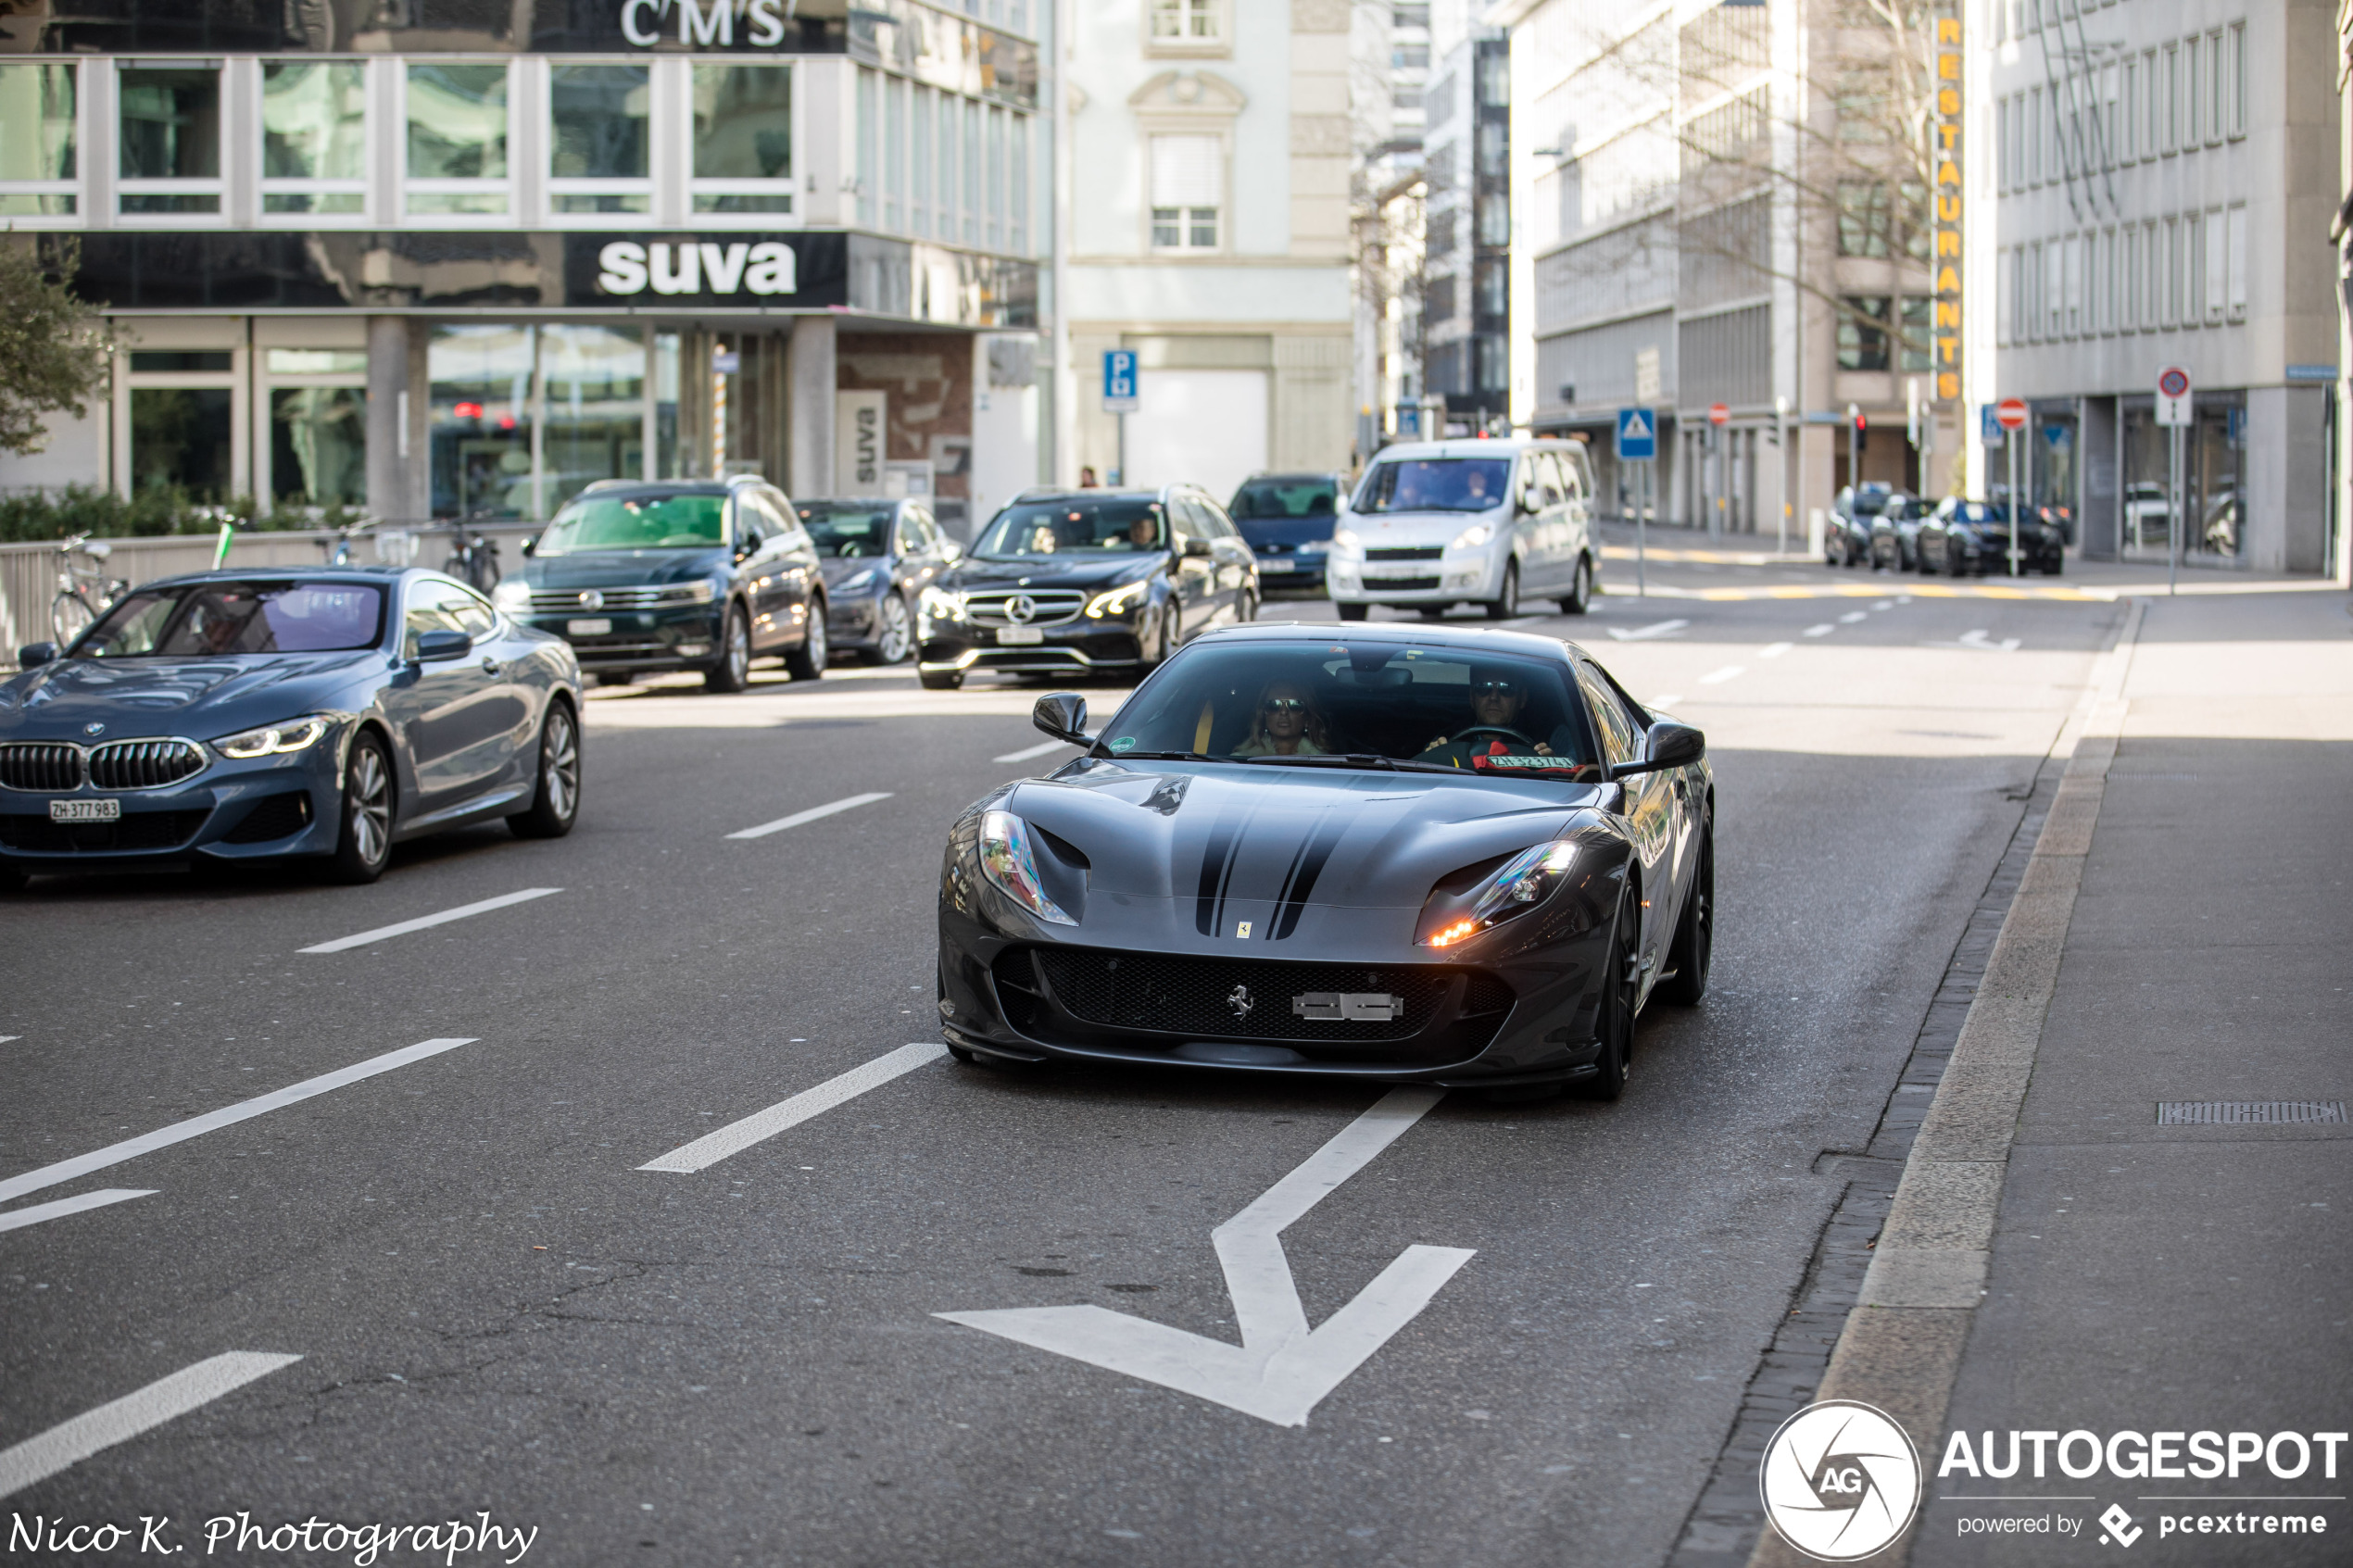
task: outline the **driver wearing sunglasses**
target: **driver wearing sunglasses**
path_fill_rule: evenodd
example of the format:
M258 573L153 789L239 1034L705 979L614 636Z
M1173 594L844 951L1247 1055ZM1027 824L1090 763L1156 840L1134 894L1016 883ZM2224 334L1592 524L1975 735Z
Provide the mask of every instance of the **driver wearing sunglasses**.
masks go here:
M1315 756L1327 754L1328 738L1322 717L1305 686L1297 682L1283 680L1270 683L1263 691L1255 709L1251 735L1230 754L1237 756Z
M1450 736L1442 734L1432 740L1416 760L1469 768L1474 754L1575 755L1580 749L1575 734L1565 725L1554 727L1548 738L1540 738L1516 726L1530 695L1524 684L1507 675L1475 672L1468 685L1472 724Z

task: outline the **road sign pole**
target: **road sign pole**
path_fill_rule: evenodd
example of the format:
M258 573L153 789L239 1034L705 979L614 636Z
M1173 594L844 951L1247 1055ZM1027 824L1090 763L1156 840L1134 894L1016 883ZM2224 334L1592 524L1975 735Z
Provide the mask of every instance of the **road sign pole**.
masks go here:
M2009 573L2015 579L2019 574L2019 517L2023 505L2020 479L2022 438L2020 433L2012 430L2007 437L2009 484L2008 526L2009 537L2008 557Z
M1646 521L1655 487L1655 459L1647 459L1641 462L1636 512L1637 531L1637 572L1638 596L1646 596Z
M2168 427L2169 442L2169 505L2171 512L2169 522L2169 597L2177 594L2178 570L2181 558L2184 495L2183 471L2181 425L2175 424Z

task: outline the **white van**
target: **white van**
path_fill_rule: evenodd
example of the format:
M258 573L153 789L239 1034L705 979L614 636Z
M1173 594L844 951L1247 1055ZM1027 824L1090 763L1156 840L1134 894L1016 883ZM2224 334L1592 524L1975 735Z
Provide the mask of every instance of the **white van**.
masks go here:
M1602 549L1592 529L1593 478L1583 445L1570 441L1461 439L1390 445L1376 455L1339 518L1327 563L1327 588L1343 621L1362 621L1372 604L1415 608L1435 618L1455 603L1476 602L1493 619L1516 616L1523 598L1554 600L1567 614L1584 614L1597 582Z

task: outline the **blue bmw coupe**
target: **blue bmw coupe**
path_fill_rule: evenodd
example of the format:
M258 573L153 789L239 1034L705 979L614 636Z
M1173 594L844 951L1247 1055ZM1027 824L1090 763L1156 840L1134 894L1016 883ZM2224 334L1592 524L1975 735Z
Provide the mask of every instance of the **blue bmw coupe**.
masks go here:
M38 643L19 650L20 671L0 683L0 887L20 886L28 875L165 864L311 859L333 880L366 884L382 874L395 842L502 817L522 836L560 836L572 830L580 804L582 681L574 654L562 639L519 625L470 588L436 571L359 569L222 571L155 581L129 592L67 648Z

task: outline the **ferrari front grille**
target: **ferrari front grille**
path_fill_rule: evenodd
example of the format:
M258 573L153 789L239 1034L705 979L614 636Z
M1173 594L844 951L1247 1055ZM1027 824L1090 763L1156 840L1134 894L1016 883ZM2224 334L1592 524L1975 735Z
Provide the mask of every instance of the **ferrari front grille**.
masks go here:
M81 788L84 776L82 755L80 747L67 743L19 743L0 746L0 784L21 791L61 793Z
M1485 972L1447 965L1300 963L1048 947L1010 952L998 962L999 982L1050 997L1072 1018L1088 1025L1193 1038L1236 1038L1308 1044L1405 1042L1436 1026L1486 1016L1490 1035L1514 999L1508 985Z
M159 788L183 780L202 771L207 764L202 750L190 741L172 739L120 742L95 747L89 754L87 765L90 781L96 789L134 790Z

